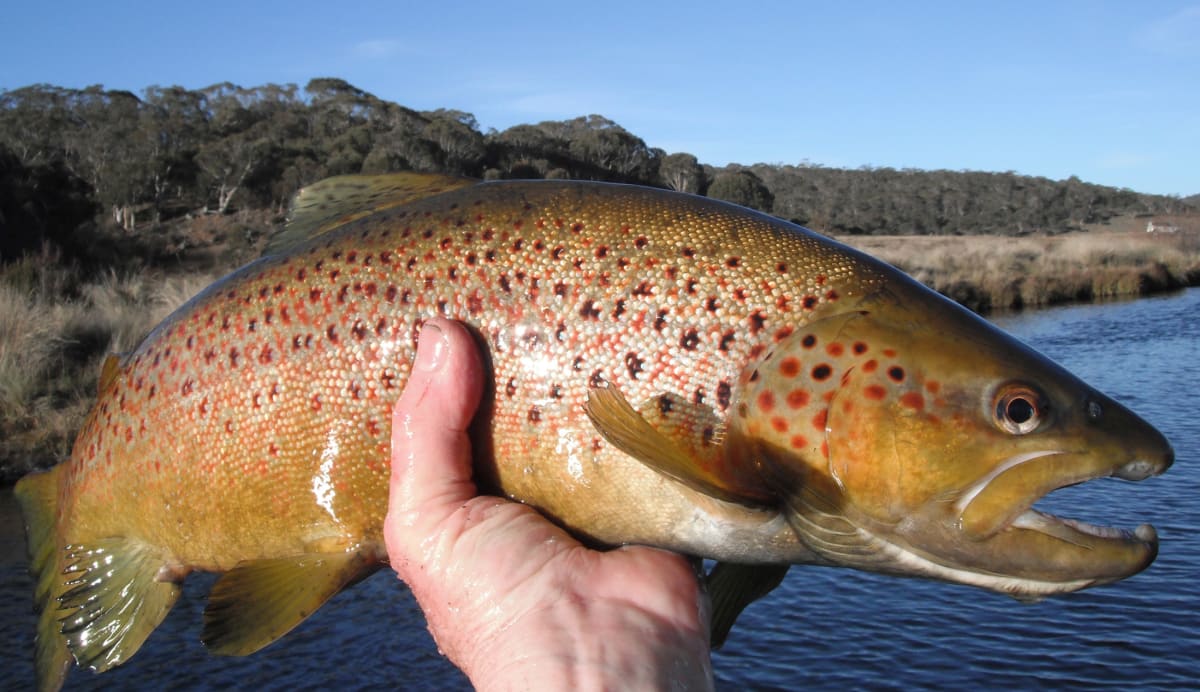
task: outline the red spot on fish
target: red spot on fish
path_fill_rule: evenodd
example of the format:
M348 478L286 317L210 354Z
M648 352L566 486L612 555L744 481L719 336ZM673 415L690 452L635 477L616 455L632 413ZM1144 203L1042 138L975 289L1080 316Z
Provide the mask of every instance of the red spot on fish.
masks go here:
M823 286L827 279L826 275L822 274L818 274L814 279L814 281L817 286Z
M775 431L779 433L785 433L788 428L788 423L784 418L776 416L771 419L771 424Z
M872 359L863 364L863 368L864 372L870 373L875 371L878 368L878 364L876 360Z
M890 358L894 358L897 354L895 350L890 348L883 349L884 356Z
M786 326L776 331L774 338L775 342L779 342L785 339L791 335L795 330L790 326Z
M801 365L800 361L796 358L792 357L788 357L781 362L779 370L785 377L794 377L799 373Z
M923 396L918 392L908 392L901 397L901 403L905 406L913 409L919 411L923 410L925 406L925 401Z
M825 350L830 355L834 357L840 357L844 352L844 346L838 342L834 342L827 345Z
M931 394L935 395L939 393L941 384L937 381L931 381L926 382L925 387L927 391Z
M880 385L875 384L867 386L864 390L864 394L867 398L878 401L884 399L886 395L886 391L884 387Z
M802 408L808 404L810 400L810 395L806 390L797 389L790 392L789 393L786 399L790 408L797 409Z
M769 391L764 391L758 397L757 401L759 408L765 412L769 412L773 410L775 405L775 401L773 393Z
M827 459L829 456L828 441L823 441L820 448L822 456Z
M790 443L794 449L802 449L808 447L808 440L802 435L795 435L791 437Z
M824 431L826 427L827 417L827 410L822 410L813 417L812 422L813 427L818 430Z

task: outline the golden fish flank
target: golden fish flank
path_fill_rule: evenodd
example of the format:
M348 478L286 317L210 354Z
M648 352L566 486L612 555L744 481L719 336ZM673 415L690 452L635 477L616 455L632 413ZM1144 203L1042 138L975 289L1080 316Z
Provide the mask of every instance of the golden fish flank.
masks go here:
M384 563L380 526L385 512L390 408L406 379L421 321L438 314L467 322L488 352L493 382L478 440L480 478L493 490L531 504L587 539L606 544L644 543L721 561L708 579L714 602L714 640L720 642L743 607L775 586L791 563L831 564L972 583L1027 599L1120 579L1149 565L1158 545L1150 527L1127 532L1060 520L1029 508L1040 496L1064 485L1108 474L1137 480L1165 470L1174 456L1163 436L1136 416L998 330L876 260L778 219L703 198L632 186L566 182L475 183L441 176L397 175L327 180L300 193L295 221L264 258L214 284L162 323L135 351L106 365L98 399L68 460L51 472L25 478L17 487L29 528L39 605L38 670L43 688L60 685L71 660L100 671L127 660L172 607L181 580L192 570L222 571L206 611L203 639L215 653L248 654L281 636L332 595Z

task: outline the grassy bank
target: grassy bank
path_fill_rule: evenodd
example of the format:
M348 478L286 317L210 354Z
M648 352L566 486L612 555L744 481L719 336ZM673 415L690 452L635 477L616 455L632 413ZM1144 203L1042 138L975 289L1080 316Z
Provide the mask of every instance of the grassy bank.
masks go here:
M94 398L96 383L104 356L132 348L157 322L217 277L210 273L165 274L160 272L114 273L86 282L78 282L76 269L57 265L51 257L29 258L5 267L0 275L0 481L10 482L32 468L47 466L68 456L73 438Z
M10 482L32 468L47 466L67 456L75 433L93 399L101 361L107 353L130 349L149 329L173 309L225 271L220 265L203 271L124 270L81 279L78 268L63 265L56 256L43 254L0 267L0 481ZM1086 233L1048 237L848 237L845 241L893 263L928 284L979 312L1140 295L1181 286L1200 284L1200 232L1191 230L1170 235L1138 233Z
M984 313L1068 303L1127 298L1200 284L1200 233L1150 234L1143 232L1114 233L1079 233L1054 236L1007 237L991 236L903 236L842 237L838 239L896 265L919 280L977 312Z

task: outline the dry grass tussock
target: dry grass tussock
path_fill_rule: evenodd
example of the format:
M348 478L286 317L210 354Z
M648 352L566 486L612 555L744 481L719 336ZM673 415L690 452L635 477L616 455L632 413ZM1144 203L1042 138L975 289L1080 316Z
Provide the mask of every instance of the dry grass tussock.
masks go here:
M1010 237L990 236L849 237L840 239L891 263L930 286L978 312L1000 311L1070 302L1131 297L1200 283L1200 232L1159 235L1140 233L1080 233L1055 236Z
M92 401L101 364L107 354L132 349L149 330L177 306L216 278L210 274L190 274L166 277L157 273L110 274L96 281L74 284L71 269L33 259L9 265L0 275L0 479L11 480L33 467L43 467L67 457L75 433Z

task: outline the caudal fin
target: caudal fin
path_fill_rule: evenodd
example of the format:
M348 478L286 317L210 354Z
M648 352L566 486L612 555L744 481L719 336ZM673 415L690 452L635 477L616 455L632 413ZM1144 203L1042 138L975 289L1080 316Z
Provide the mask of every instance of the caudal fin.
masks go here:
M58 690L62 685L72 661L65 638L61 633L61 628L58 598L64 589L62 553L57 544L56 523L59 472L57 467L49 471L27 475L16 484L15 493L24 519L30 567L35 583L35 608L39 614L35 642L35 664L39 690Z

